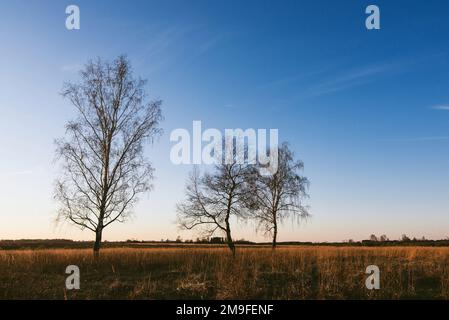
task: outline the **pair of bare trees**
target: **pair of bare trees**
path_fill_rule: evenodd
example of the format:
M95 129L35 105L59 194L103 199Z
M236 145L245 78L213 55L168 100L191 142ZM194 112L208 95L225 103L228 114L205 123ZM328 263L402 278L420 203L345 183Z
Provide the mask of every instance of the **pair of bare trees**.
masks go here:
M270 175L260 175L259 165L241 164L237 160L238 156L234 153L233 161L223 161L215 167L213 172L208 172L201 175L196 168L191 174L187 183L185 201L177 205L179 226L186 230L199 229L205 236L211 236L217 232L225 235L227 244L233 255L235 255L235 246L232 238L230 218L244 221L250 219L255 220L259 231L272 237L272 248L276 248L279 225L288 218L299 219L307 218L308 214L306 207L302 205L302 201L307 195L308 179L299 174L303 167L303 162L294 160L294 155L285 142L276 150L269 151L278 153L278 170Z

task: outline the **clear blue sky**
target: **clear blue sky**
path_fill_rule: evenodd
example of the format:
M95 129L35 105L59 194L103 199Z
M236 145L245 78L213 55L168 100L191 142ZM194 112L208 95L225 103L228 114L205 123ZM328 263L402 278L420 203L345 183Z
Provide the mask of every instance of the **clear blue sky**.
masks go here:
M0 238L61 238L92 239L92 234L67 225L57 226L53 224L56 206L52 198L53 183L57 173L53 158L53 140L64 135L64 124L73 117L73 108L58 95L64 81L77 79L77 72L88 59L98 56L110 59L123 53L128 55L137 74L149 80L149 96L163 99L165 135L146 151L156 169L155 191L142 197L132 221L105 230L105 238L110 240L175 238L178 234L187 239L192 235L178 231L175 223L175 203L183 198L184 182L191 167L171 165L169 134L175 128L191 128L193 120L201 120L206 128L278 128L281 139L289 141L295 152L305 163L305 174L311 181L309 206L313 218L295 229L289 222L282 228L280 240L335 241L366 238L372 233L398 238L403 232L415 237L442 238L449 236L449 27L448 1L101 1L10 1L0 0L0 145L2 149L0 160ZM365 7L370 4L379 5L381 13L381 30L369 31L365 29ZM81 12L81 30L69 31L65 28L65 7L70 4L79 5ZM260 239L251 225L236 228L235 238Z

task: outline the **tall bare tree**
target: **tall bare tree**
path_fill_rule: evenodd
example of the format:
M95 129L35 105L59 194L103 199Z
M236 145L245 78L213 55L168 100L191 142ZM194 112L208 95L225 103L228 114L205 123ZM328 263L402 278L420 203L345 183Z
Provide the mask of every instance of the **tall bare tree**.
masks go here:
M178 222L181 228L189 230L196 228L200 228L204 235L211 237L215 232L220 232L225 236L227 245L235 257L235 245L232 238L230 218L235 217L239 219L245 219L248 205L250 202L250 196L247 182L254 171L250 165L238 162L235 155L234 160L216 165L212 173L205 173L201 175L197 168L194 169L189 178L186 189L186 201L177 205L178 217Z
M300 172L303 168L303 162L294 160L294 154L289 148L287 143L283 143L278 150L278 169L274 174L268 175L256 175L251 184L252 185L253 207L252 213L258 224L258 229L260 229L266 234L272 236L272 248L276 249L279 224L289 217L300 220L309 216L309 214L306 207L302 205L302 200L307 197L307 190L309 183L308 179L300 175Z
M76 109L77 117L66 125L66 136L56 141L56 155L62 163L62 173L56 184L55 197L60 204L57 221L67 220L82 228L95 232L94 256L98 257L102 239L102 231L113 222L124 222L129 216L139 194L151 190L152 185L153 169L150 162L143 156L144 144L160 134L159 123L162 119L161 110L161 101L148 101L144 89L146 81L134 77L129 61L124 56L120 56L111 63L98 59L87 64L80 74L81 78L79 82L65 84L62 95L70 101Z

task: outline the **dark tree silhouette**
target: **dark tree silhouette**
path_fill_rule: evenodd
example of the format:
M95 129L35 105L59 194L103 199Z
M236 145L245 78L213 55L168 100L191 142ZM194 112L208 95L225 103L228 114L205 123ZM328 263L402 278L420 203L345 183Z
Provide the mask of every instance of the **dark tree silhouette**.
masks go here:
M287 143L283 143L278 150L278 168L275 173L268 175L263 175L257 174L251 184L252 185L253 207L252 214L258 224L258 229L272 237L272 248L276 248L277 242L278 230L279 224L289 217L300 220L309 216L309 214L306 207L302 205L302 200L308 196L306 192L309 184L309 180L298 173L303 169L303 163L300 161L295 161L293 152L289 148Z
M202 176L197 168L194 169L189 178L186 189L186 201L177 205L178 218L178 222L181 228L189 230L196 228L200 228L205 236L211 237L215 232L221 232L225 237L226 242L234 257L235 255L235 245L232 238L230 218L235 217L245 220L250 196L250 191L247 183L254 171L251 165L237 161L236 150L234 147L233 159L227 163L223 160L221 164L216 165L212 173L204 173Z
M89 62L81 72L81 80L77 83L66 83L62 95L70 101L77 110L77 118L66 125L66 137L56 141L58 159L62 162L62 175L56 183L55 197L60 205L57 221L67 220L84 229L89 229L95 233L94 256L98 257L101 244L103 230L113 222L124 222L130 214L139 194L150 190L152 186L153 169L150 163L143 155L144 142L151 141L162 132L158 123L162 120L161 109L161 101L148 101L144 92L145 80L134 78L129 61L122 55L111 63L99 60Z

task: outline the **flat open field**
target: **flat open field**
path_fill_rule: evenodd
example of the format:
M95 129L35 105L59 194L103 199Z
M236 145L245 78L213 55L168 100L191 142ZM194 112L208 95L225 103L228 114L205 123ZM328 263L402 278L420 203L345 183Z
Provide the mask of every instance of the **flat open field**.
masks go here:
M98 262L93 261L91 249L0 250L0 299L411 299L449 299L449 248L417 247L279 247L273 255L270 248L258 248L239 247L234 260L226 248L199 248L190 246L185 248L118 248L104 249ZM69 265L76 265L80 268L81 290L65 290L65 268ZM369 290L365 287L366 267L374 264L380 268L380 290Z

